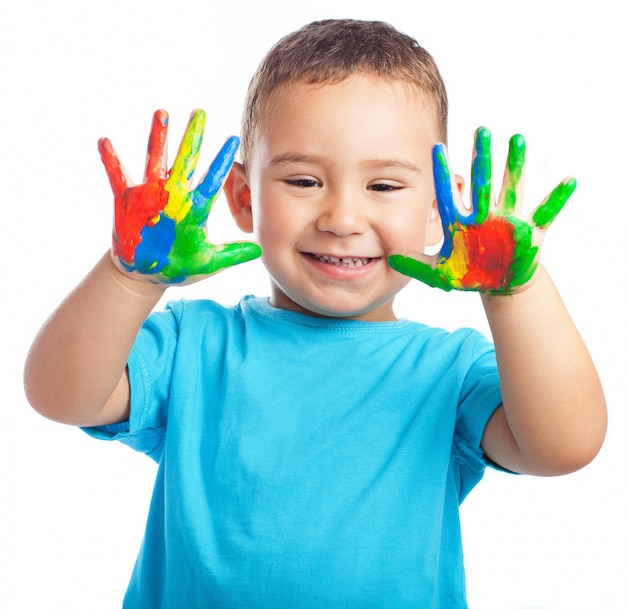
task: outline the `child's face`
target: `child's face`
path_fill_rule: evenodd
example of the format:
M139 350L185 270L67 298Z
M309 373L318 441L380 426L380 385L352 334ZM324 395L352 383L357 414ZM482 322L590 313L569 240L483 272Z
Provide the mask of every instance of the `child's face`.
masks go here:
M394 321L393 298L410 280L390 268L386 261L389 253L406 251L423 252L425 245L436 244L442 233L436 209L432 172L431 149L438 140L432 108L417 90L400 81L386 81L361 73L339 83L328 85L290 84L275 91L270 108L265 112L247 173L237 166L232 180L241 184L239 189L226 188L239 225L256 233L272 283L271 304L276 307L312 314L375 321ZM231 192L239 193L240 211L236 213Z

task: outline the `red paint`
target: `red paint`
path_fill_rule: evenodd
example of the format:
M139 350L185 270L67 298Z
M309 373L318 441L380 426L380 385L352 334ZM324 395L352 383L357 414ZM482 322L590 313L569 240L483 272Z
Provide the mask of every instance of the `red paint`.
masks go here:
M165 208L168 200L168 193L165 189L167 178L167 170L164 164L167 135L168 114L161 110L154 114L149 141L144 183L136 186L131 185L116 153L108 139L104 138L99 142L99 151L113 191L115 203L114 234L113 242L114 252L121 260L128 264L133 264L136 246L141 242L141 232L144 227L153 225L158 221L160 212Z
M133 263L136 246L141 242L140 232L146 227L153 225L158 221L160 212L164 209L168 199L168 193L165 188L166 179L137 186L127 190L120 199L116 197L115 204L115 227L114 244L115 254L128 263Z
M501 216L490 216L481 225L466 227L464 234L464 240L470 267L461 281L463 286L471 288L479 287L484 290L498 290L509 285L511 268L513 263L516 243L514 236L514 226L505 218Z

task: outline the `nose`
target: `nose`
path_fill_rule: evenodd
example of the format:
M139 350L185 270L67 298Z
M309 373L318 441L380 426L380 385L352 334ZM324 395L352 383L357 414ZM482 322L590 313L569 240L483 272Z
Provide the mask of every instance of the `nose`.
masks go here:
M351 192L346 190L333 196L327 196L324 203L324 206L317 220L317 228L323 232L331 232L338 236L347 236L355 234L360 234L366 231L367 227L367 220L363 203L357 193Z

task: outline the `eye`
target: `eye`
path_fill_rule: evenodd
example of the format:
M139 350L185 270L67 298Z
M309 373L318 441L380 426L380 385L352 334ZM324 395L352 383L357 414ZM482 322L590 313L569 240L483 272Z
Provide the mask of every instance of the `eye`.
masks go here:
M299 178L295 179L286 179L285 182L286 184L300 188L310 188L315 187L321 185L318 181L312 178Z
M368 186L368 190L371 190L377 192L390 192L400 190L404 187L402 186L388 183L375 183Z

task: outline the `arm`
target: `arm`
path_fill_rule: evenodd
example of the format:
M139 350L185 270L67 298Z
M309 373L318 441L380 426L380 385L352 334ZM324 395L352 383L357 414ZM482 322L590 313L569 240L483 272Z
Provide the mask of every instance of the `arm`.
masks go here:
M389 262L393 268L437 288L480 291L495 345L504 403L488 422L481 444L489 458L503 467L515 471L540 475L554 475L574 471L591 461L602 445L606 427L606 411L603 392L593 363L549 276L539 264L539 252L547 229L575 188L575 180L566 178L527 219L521 213L525 142L520 135L511 138L502 191L496 206L491 191L491 167L490 134L486 129L478 129L476 136L472 175L472 210L466 211L459 194L451 185L449 166L443 146L435 146L433 157L436 193L444 230L444 242L438 256L391 256Z
M482 299L494 340L504 405L498 409L487 425L482 443L483 448L490 459L509 470L537 475L559 475L574 471L586 465L595 457L603 442L606 429L606 410L602 388L592 360L552 281L543 268L539 267L531 286L511 296L482 295Z
M165 286L142 283L129 278L121 272L108 252L61 304L44 325L35 339L27 358L25 368L25 389L28 400L39 413L49 418L68 424L87 426L110 424L128 419L130 391L126 369L127 358L139 328L165 290Z
M130 391L126 369L128 354L143 322L170 284L184 285L200 280L225 268L258 257L261 249L254 243L233 243L216 246L207 240L205 226L211 206L233 162L238 142L235 137L228 140L197 187L191 191L190 184L200 151L205 115L201 110L192 114L176 158L169 174L166 167L167 113L158 110L154 116L149 142L144 183L133 186L108 140L99 141L99 148L113 191L115 202L113 247L56 310L35 338L25 365L25 390L31 405L43 415L65 423L87 426L115 423L128 418Z

